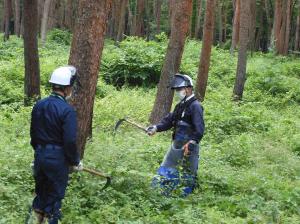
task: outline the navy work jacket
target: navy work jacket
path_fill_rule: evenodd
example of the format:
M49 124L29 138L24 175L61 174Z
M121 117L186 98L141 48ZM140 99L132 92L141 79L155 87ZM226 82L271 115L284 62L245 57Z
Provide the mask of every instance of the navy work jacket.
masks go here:
M77 150L76 144L77 126L77 122L76 113L73 107L66 102L65 98L53 92L50 96L37 102L33 108L32 112L30 132L31 140L31 144L34 149L39 145L44 146L48 145L52 145L61 146L64 151L65 158L70 165L78 165L80 159L79 154Z
M192 130L190 134L190 140L194 140L198 143L202 138L204 134L205 126L203 116L203 109L199 102L200 101L195 100L185 108L184 113L184 117L187 118L188 122L191 127ZM168 130L176 126L175 114L174 111L173 111L163 118L157 125L157 131L159 132ZM184 101L182 101L178 104L180 104L184 103Z

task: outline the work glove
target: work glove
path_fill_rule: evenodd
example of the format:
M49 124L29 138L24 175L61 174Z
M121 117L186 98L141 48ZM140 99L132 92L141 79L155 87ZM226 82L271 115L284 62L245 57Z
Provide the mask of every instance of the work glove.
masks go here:
M157 131L157 129L156 125L151 126L147 127L147 129L146 130L148 135L150 136L154 135Z
M184 156L189 156L193 150L194 150L197 143L195 140L190 140L190 141L186 143L183 147L184 152Z
M77 166L72 166L72 171L74 172L78 172L83 170L83 163L81 160Z

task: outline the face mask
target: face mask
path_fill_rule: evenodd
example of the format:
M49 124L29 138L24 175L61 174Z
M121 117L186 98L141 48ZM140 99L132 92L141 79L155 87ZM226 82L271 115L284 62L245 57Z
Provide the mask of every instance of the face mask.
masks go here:
M176 91L176 94L177 98L180 98L178 99L183 100L186 96L186 91L183 89L184 90Z

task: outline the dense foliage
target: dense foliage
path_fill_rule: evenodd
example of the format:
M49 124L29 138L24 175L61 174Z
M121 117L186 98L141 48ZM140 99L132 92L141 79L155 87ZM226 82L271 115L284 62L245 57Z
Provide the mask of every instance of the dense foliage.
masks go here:
M170 144L170 133L158 134L151 138L131 127L124 125L116 136L111 135L114 123L117 119L128 115L135 120L146 125L153 104L156 88L147 88L148 75L158 76L163 57L164 42L151 42L147 43L140 39L129 38L117 47L108 42L105 47L95 103L93 130L93 138L87 145L84 162L87 167L93 167L111 174L114 178L111 187L104 191L100 191L103 183L101 179L86 173L72 174L69 186L63 207L64 218L63 223L226 223L278 223L295 224L300 223L300 120L299 113L300 59L257 54L249 58L246 87L244 99L241 103L231 102L231 96L237 60L226 51L214 48L212 54L212 62L206 99L203 104L205 109L206 133L202 143L201 159L199 173L199 188L190 196L186 198L173 197L167 198L161 196L151 189L150 184L152 178ZM29 142L29 127L31 107L23 107L23 53L21 41L12 37L7 43L0 42L0 78L2 86L0 92L0 133L1 137L0 166L0 223L23 223L32 198L33 186L30 165L33 155ZM57 66L68 63L69 46L50 40L40 52L43 97L49 93L48 79L52 70ZM181 71L196 77L201 43L188 40L182 63ZM124 70L125 75L138 74L142 81L142 87L131 88L129 83L118 91L111 83ZM141 44L142 48L136 49Z

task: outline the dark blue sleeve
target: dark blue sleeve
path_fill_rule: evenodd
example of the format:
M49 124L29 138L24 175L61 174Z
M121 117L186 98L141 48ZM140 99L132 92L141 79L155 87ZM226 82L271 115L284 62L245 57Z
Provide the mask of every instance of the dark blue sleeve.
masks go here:
M80 157L78 152L77 149L76 141L77 133L77 122L76 113L74 109L70 109L65 112L63 124L63 143L64 151L66 158L70 165L78 165L80 161Z
M34 123L33 121L34 117L35 105L32 110L31 117L30 132L30 139L31 137L30 143L33 148L34 149L36 145L35 141L34 126L33 128Z
M202 138L204 134L205 126L203 116L203 109L201 105L198 102L193 104L192 103L191 108L192 122L194 129L194 130L191 136L192 140L194 140L197 142L199 142Z
M164 117L156 126L157 126L157 131L159 132L168 130L173 127L173 120L174 118L173 113L170 113Z

